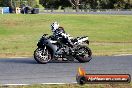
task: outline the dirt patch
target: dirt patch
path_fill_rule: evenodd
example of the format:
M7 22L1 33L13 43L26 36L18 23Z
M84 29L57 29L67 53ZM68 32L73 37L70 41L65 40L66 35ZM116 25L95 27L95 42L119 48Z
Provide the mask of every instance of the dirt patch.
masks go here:
M5 58L18 57L30 57L34 56L30 53L25 53L27 52L23 53L17 53L19 54L15 53L0 53L0 58Z
M20 25L24 23L24 21L18 21L8 20L4 20L0 23L3 25L7 27L12 27Z
M91 42L92 45L121 45L128 44L132 44L132 42Z

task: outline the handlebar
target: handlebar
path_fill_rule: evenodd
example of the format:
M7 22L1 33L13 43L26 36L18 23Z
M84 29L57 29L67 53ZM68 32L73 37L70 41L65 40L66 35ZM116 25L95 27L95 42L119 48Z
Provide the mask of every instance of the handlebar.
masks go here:
M44 37L48 35L49 34L43 34L42 38L43 37Z

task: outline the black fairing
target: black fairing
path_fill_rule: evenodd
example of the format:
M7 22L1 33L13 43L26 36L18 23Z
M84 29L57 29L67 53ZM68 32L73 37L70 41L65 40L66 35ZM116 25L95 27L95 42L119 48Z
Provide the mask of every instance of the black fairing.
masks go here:
M37 45L38 47L42 47L46 44L48 43L46 38L44 37L42 37L39 41Z
M42 37L39 41L37 45L39 48L44 48L46 46L50 51L53 55L54 56L57 49L57 46L51 43L49 39L45 37Z

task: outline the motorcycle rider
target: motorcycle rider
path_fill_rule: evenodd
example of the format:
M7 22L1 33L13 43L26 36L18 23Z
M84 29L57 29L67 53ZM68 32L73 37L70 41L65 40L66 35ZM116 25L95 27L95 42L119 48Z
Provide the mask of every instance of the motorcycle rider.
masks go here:
M70 37L70 35L66 33L63 27L60 27L58 22L55 22L51 24L51 29L53 33L53 37L54 36L58 39L63 38L63 40L67 43L69 43L67 45L71 46L69 47L73 47L73 45L72 40L71 42L72 37Z

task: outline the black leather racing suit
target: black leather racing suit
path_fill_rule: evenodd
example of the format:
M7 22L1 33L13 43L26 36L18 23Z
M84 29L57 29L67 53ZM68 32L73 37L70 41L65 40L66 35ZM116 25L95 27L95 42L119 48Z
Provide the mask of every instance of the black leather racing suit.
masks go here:
M72 36L71 38L70 35L66 33L62 27L60 27L54 31L53 34L55 37L56 38L60 40L62 41L60 42L62 42L69 46L69 47L73 47L73 44L71 40Z

